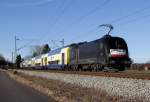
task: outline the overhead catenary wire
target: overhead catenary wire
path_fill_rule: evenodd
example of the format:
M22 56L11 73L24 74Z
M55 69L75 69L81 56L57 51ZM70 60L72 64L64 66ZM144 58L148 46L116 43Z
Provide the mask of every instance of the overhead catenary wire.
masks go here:
M97 6L84 15L79 17L76 21L70 24L69 23L69 28L73 27L75 24L79 24L83 21L89 16L93 14L98 11L102 10L110 1L111 0L105 0L103 3ZM95 30L95 28L93 29L92 29L86 32L91 32L91 31ZM58 33L62 33L64 32L60 32ZM77 36L76 38L78 38ZM96 28L96 29L97 29L98 28Z
M60 13L64 13L64 6L66 2L66 0L59 0L63 2L56 8L62 12ZM59 16L57 15L55 19L53 21L50 26L50 29L49 30L51 34L51 31L56 24L59 19L59 17L61 14ZM46 35L44 38L47 37ZM42 40L44 40L43 38Z
M111 23L116 23L128 18L134 15L142 12L148 9L150 9L150 6L146 6L148 7L145 7L141 9L139 9L126 15L115 19L110 22Z
M122 21L122 20L126 19L136 14L138 14L148 9L150 9L150 6L148 6L141 9L135 11L124 16L120 17L111 21L110 24L114 23L115 24L115 23L118 23L119 21ZM135 19L130 20L127 22L126 23L124 22L124 23L118 24L120 26L120 25L125 25L131 23L131 22L135 22L141 19L146 18L150 16L150 14L147 15L145 15L139 18L135 18ZM90 30L82 34L86 34L94 30L94 29L93 30ZM96 29L99 29L95 27L95 31ZM79 36L75 38L78 38ZM81 35L80 35L81 36ZM87 36L87 35L86 36Z
M52 31L52 29L59 21L63 15L64 15L65 11L68 7L67 6L72 2L70 2L65 6L67 0L64 0L60 6L57 8L61 11L59 15L57 15L57 16L51 25L50 31L51 29ZM51 34L51 31L50 32Z
M54 40L51 40L51 41L56 48L59 48L60 46L56 44Z
M92 32L96 31L97 29L98 31L98 26L97 28L95 27L83 33L81 34L83 35L79 35L67 41L73 41L83 36L84 35L86 35L86 37Z
M68 25L69 28L72 28L75 24L79 24L83 21L87 19L85 18L87 18L91 15L98 11L102 10L111 0L105 0L103 3L95 7L89 11L84 15L80 16L78 19L73 22L69 24ZM62 31L58 33L62 33L65 31Z
M51 27L49 31L49 33L52 33L53 28L54 28L61 19L64 14L65 14L66 10L67 8L68 10L68 6L72 6L69 4L73 2L69 0L68 4L67 1L68 0L64 0L58 8L58 10L62 11L57 15L55 19L51 25ZM44 38L48 37L46 35L43 39L44 41ZM51 40L53 40L52 38ZM58 35L58 34L57 33L57 35Z
M62 1L61 4L56 8L61 11L60 14L58 14L54 20L53 21L51 25L50 26L49 33L52 33L52 30L55 25L56 25L60 18L60 15L62 16L64 13L66 8L65 5L67 0L59 0ZM41 40L45 40L46 37L47 37L49 36L44 36Z
M111 21L110 24L119 22L120 21L128 18L134 15L142 12L148 9L150 9L150 6L148 6L141 9L139 9L124 16L118 18ZM150 15L147 15L143 17L148 17ZM133 20L136 21L138 20Z
M79 24L80 23L84 20L89 16L93 14L98 11L102 10L105 6L107 4L111 1L109 0L105 0L103 3L97 6L84 15L79 17L76 21L71 24L70 25L69 27L75 24Z
M138 18L133 18L135 19L129 20L128 21L115 25L118 26L122 26L135 22L146 19L146 18L150 17L150 14L146 15L144 15Z
M16 38L16 40L23 41L29 41L27 42L23 45L18 48L16 48L16 51L18 51L28 46L34 42L39 40L37 39L26 39L20 38Z
M35 41L31 41L29 42L18 48L17 47L17 51L18 51L28 46L33 42Z

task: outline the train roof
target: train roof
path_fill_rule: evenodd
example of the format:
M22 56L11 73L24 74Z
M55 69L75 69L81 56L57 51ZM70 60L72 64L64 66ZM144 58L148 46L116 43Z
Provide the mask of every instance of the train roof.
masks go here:
M87 41L77 43L73 43L67 46L71 47L80 45L84 44L89 43L100 41L105 41L109 39L118 39L126 41L123 39L123 38L115 36L112 36L107 34L98 39L90 41L87 42Z
M52 50L47 54L49 55L54 55L60 53L62 48L57 48L59 49Z
M101 38L103 39L114 38L115 38L124 39L122 38L117 36L105 35Z

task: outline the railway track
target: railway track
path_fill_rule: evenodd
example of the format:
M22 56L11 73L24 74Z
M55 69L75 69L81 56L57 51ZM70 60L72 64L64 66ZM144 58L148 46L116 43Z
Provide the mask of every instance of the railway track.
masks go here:
M31 70L34 71L46 72L53 73L57 73L72 74L87 75L93 76L97 76L112 77L126 78L139 79L146 79L150 80L150 72L143 72L137 71L133 71L129 72L131 71L116 72L98 72L84 71L67 71L53 70Z

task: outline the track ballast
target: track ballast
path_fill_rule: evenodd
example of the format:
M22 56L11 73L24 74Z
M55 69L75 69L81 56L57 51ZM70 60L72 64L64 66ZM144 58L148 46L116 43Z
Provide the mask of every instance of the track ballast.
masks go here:
M130 71L116 72L102 72L104 71L99 72L87 71L68 71L54 70L31 70L34 71L40 71L44 72L57 73L72 74L87 75L93 76L97 76L112 77L125 78L140 79L146 79L150 80L150 72L147 72L143 71L145 72L141 71L143 72L137 71Z

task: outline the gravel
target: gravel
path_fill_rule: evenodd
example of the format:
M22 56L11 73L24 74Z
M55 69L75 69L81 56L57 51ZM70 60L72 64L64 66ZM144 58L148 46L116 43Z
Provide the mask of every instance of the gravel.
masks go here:
M25 71L19 70L17 71L28 75L45 78L55 80L59 80L68 83L79 85L83 87L93 88L98 89L104 90L111 95L120 96L124 97L124 99L127 99L131 101L134 101L134 99L138 99L144 102L150 102L150 80L134 79L124 78L108 77L96 76L82 75L72 74L54 73L45 72L29 71Z

